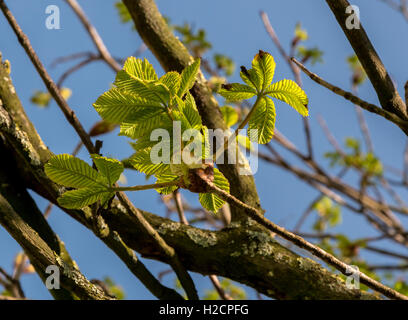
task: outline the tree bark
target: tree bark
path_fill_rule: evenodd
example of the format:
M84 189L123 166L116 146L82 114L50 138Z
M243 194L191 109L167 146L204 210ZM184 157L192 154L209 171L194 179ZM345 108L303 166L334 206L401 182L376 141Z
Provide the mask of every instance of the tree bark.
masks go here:
M351 29L347 28L346 22L350 15L346 10L351 4L346 0L326 0L326 1L336 18L343 31L347 37L375 90L382 106L386 110L392 112L404 120L408 120L407 107L395 87L385 67L367 35L361 23L359 29Z
M271 297L283 299L373 299L377 296L354 289L349 289L342 280L308 258L304 258L286 249L273 239L271 234L251 220L235 222L228 228L217 232L204 230L180 224L143 211L144 216L170 246L174 247L182 262L189 270L204 274L217 274L248 285ZM18 177L8 182L12 186L28 187L58 206L56 198L66 190L49 180L42 168L52 154L45 146L25 114L6 69L0 63L0 135L7 148L3 153L9 157L18 172ZM130 248L135 250L147 257L166 262L166 257L161 254L141 230L139 225L123 206L116 201L112 209L101 213L107 228L111 234L117 233ZM69 210L60 208L86 227L92 230L89 221L92 214L88 207L81 210ZM17 225L10 225L6 229L23 244L27 239ZM9 223L16 221L23 226L27 226L10 207L4 202L5 211L8 211ZM40 265L55 261L46 249ZM43 251L42 247L51 245L39 238L41 246L29 247L25 244L27 249ZM30 226L26 234L34 234ZM68 277L67 285L73 284Z

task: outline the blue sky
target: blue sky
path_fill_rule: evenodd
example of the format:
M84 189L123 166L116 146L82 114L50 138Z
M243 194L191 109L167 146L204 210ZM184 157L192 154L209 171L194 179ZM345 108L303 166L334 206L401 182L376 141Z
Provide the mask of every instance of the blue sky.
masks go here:
M275 80L292 77L289 69L278 53L265 31L259 16L260 9L266 11L283 45L288 48L296 23L300 21L309 34L308 46L318 46L324 53L324 63L314 65L311 69L329 81L345 89L350 89L350 72L345 60L353 52L325 2L319 0L251 1L239 0L209 1L176 0L157 0L160 11L178 25L189 21L199 28L204 28L213 47L211 54L217 52L233 57L237 65L249 66L253 56L259 49L271 52L277 63ZM57 79L72 63L60 65L55 68L50 67L52 61L59 57L83 51L95 51L87 33L64 1L35 0L8 0L8 4L53 78ZM62 114L53 102L48 109L41 109L31 104L29 99L35 90L44 90L44 86L5 20L0 16L0 50L11 63L13 80L24 107L45 142L54 153L70 153L78 141L75 132L65 121ZM102 278L108 275L125 288L128 299L149 299L153 297L113 254L87 230L58 210L54 210L49 220L51 225L65 243L84 274L89 278ZM362 23L401 93L406 79L408 43L406 39L408 24L400 15L376 0L357 0L352 3L360 7ZM260 167L255 177L263 208L267 210L270 219L291 229L300 215L318 193L288 173L260 162ZM331 148L317 122L317 116L322 114L339 142L348 136L361 138L353 105L303 77L304 88L309 97L310 117L315 152L321 163L328 164L321 156ZM113 56L126 57L134 53L142 41L129 25L122 25L114 8L114 0L89 0L79 1L104 40ZM97 62L87 66L69 78L65 85L73 90L69 103L87 129L99 118L91 105L100 94L108 89L114 78L112 71L104 64ZM406 138L397 127L376 116L365 113L371 132L376 152L385 163L400 168L402 164L402 152ZM284 103L277 103L277 127L304 151L305 146L302 123L299 115ZM362 219L344 210L342 225L335 230L347 233L352 237L375 234ZM121 159L132 152L126 138L117 136L117 132L104 138L103 154ZM0 265L10 271L12 259L19 250L18 244L0 227ZM161 214L165 211L154 191L145 191L131 195L136 206ZM23 276L23 287L30 298L49 299L50 295L36 276ZM51 4L59 5L61 15L61 30L48 30L45 26L45 8ZM366 83L361 88L359 94L363 99L378 104L378 100L370 84ZM130 185L144 183L144 176L131 172L126 174ZM208 279L200 275L194 275L200 291L211 287ZM160 263L143 260L156 274L168 267ZM162 75L161 68L150 52L142 54L150 60ZM45 208L47 202L33 194L41 210ZM165 284L172 285L175 277L167 276ZM184 194L190 202L197 201L194 195ZM240 81L236 72L229 81ZM86 152L82 151L79 156L88 161ZM249 296L253 298L253 293L248 289ZM387 242L384 246L391 247Z

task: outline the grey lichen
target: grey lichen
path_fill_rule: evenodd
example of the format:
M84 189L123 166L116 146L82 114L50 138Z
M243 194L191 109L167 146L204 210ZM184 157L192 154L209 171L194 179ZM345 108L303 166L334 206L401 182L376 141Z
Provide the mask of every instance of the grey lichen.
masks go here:
M260 231L247 230L247 234L249 235L250 243L243 246L243 252L253 257L257 255L268 256L274 253L274 247L275 241L269 236L271 235Z
M178 230L180 226L180 224L173 222L165 222L167 223L163 223L159 226L158 231L161 234L165 235L168 231L172 231L173 232Z
M217 241L217 238L215 234L211 232L205 232L199 229L191 228L186 231L189 238L194 242L199 245L203 247L208 247L216 245Z

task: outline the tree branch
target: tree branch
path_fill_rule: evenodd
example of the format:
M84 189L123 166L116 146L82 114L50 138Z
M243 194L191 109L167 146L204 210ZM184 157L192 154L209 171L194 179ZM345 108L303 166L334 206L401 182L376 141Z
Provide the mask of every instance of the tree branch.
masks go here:
M294 58L291 60L298 65L301 69L304 72L314 81L319 84L325 87L336 94L337 94L366 110L381 116L392 122L398 126L408 135L408 121L404 120L394 113L381 108L373 104L367 102L357 97L350 92L344 90L329 83L314 73L310 72L306 67Z
M167 25L153 0L123 0L124 3L128 9L132 17L138 32L146 45L153 53L166 71L181 71L190 64L193 59L186 48L174 35ZM211 129L226 129L223 118L217 103L207 85L204 77L200 71L198 80L191 91L196 101L199 112L204 124ZM260 208L260 203L253 177L241 175L237 165L229 164L220 164L218 169L226 176L230 183L231 189L231 193L243 201L257 208ZM239 209L235 209L232 213L232 220L246 219L246 215Z
M104 61L111 67L114 72L120 71L121 67L110 54L103 41L96 29L90 22L85 13L79 4L76 0L65 0L68 4L73 10L80 20L83 25L90 36L98 51Z
M71 110L65 100L61 95L59 89L48 74L32 47L28 38L23 32L12 14L7 7L3 0L0 0L0 7L17 36L17 37L39 73L48 89L65 115L68 121L75 129L90 154L98 153L90 138L77 118L73 110ZM180 278L181 285L185 288L187 294L190 299L198 299L198 296L191 278L178 259L177 255L174 253L169 256L169 263L174 268L176 273ZM140 214L136 214L138 210L133 205L127 198L124 193L118 193L117 195L124 205L130 209L137 217L141 219L140 223L145 227L148 234L152 236L157 240L157 245L162 246L160 249L167 253L171 253L172 248L168 247L155 230L153 230Z
M335 268L345 274L346 276L350 269L348 265L327 252L298 236L266 219L257 209L247 205L213 184L213 183L203 179L203 181L206 181L211 190L226 201L227 201L232 205L239 206L244 209L250 217L269 230L277 234L283 238L293 243L299 247L306 250ZM392 289L372 279L358 270L358 274L362 283L390 298L401 300L408 300L407 296L403 295Z
M346 22L350 15L345 11L351 4L346 0L326 0L326 1L336 18L339 24L343 30L361 63L376 92L382 107L386 110L396 115L404 120L408 120L407 107L404 103L394 85L386 69L372 44L371 43L363 27L360 22L360 29L350 29L346 27Z
M72 126L80 137L89 153L95 153L95 148L90 138L77 118L75 113L69 106L61 94L60 91L48 73L31 45L30 41L21 29L16 20L6 5L4 0L0 0L0 8L16 35L20 43L26 52L53 98L54 98L67 120Z

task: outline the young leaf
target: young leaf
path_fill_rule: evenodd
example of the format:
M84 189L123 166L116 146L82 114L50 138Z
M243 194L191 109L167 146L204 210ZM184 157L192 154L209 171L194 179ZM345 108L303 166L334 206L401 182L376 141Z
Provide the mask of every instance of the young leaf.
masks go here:
M126 121L122 123L120 127L120 131L119 135L129 136L132 139L137 139L141 137L150 136L151 131L157 128L163 127L165 122L168 122L169 120L165 114L164 115L163 109L159 109L155 110L150 109L140 116L137 115L129 117Z
M238 134L236 139L237 139L238 144L245 148L249 150L253 150L252 144L248 136L246 136Z
M114 83L117 88L122 91L126 91L143 99L148 100L157 104L166 104L169 99L169 90L166 86L161 83L149 81L145 81L134 76L128 73L124 69L118 72Z
M265 144L269 142L272 138L274 133L276 114L275 107L273 102L270 98L264 97L260 102L249 121L248 128L248 136L252 142L256 142L260 144ZM256 129L258 131L252 131Z
M148 81L154 81L158 80L158 78L153 67L149 62L147 59L141 60L143 59L138 59L134 57L129 57L126 61L124 65L123 70L133 77Z
M69 209L80 209L87 206L92 204L100 200L104 200L105 199L110 198L115 195L113 192L109 192L106 188L96 187L87 187L79 189L65 192L64 194L57 199L58 203L63 207Z
M187 91L186 97L184 103L181 103L181 111L190 124L192 129L193 128L197 128L197 129L201 128L202 124L201 118L198 112L195 101L192 95L188 92Z
M84 161L71 155L65 154L61 154L51 158L45 166L45 172L50 179L59 184L69 187L77 188L90 187L98 187L105 186L100 181L100 174Z
M180 179L180 177L176 175L168 174L165 174L157 176L157 179L156 183L160 183L167 182L175 181ZM177 189L179 187L175 186L169 186L169 187L154 189L161 194L166 195L171 193Z
M123 92L116 88L112 88L100 96L93 105L102 118L107 121L114 123L120 123L126 120L128 116L134 113L144 113L146 108L162 110L161 104L157 103L153 103L133 95L127 92Z
M199 200L202 206L206 209L215 213L220 209L225 202L223 199L222 199L217 195L213 193L200 193L199 196ZM229 182L217 168L214 168L214 179L213 183L219 188L229 193Z
M130 162L135 168L135 169L148 175L154 175L158 176L163 174L170 173L170 165L163 163L156 163L158 164L153 163L150 157L150 153L151 149L149 148L137 153L130 158Z
M124 166L123 165L119 160L103 157L96 154L91 155L91 156L96 166L100 173L104 175L107 179L108 185L111 186L117 182L120 176L124 170Z
M183 97L185 93L186 93L191 89L195 82L200 66L200 59L196 59L193 63L184 69L181 74L181 82L178 94L179 97Z
M222 85L222 87L219 91L218 93L222 96L228 101L235 102L233 101L238 101L248 99L256 95L257 91L252 87L245 85L237 83L231 83L233 84L228 84Z
M294 81L285 79L278 82L274 83L267 88L266 94L273 98L276 98L290 105L299 113L303 116L308 116L308 109L307 107L308 103L308 99L306 94Z
M261 87L264 91L271 83L273 79L275 70L276 64L273 57L269 53L259 50L259 53L255 55L254 60L253 58L252 65L253 69L261 80Z
M260 92L262 88L262 80L258 75L254 69L247 69L243 66L241 66L241 70L240 75L241 79L249 86L253 88L258 92Z
M177 95L178 91L179 91L181 83L181 77L179 73L174 71L171 71L162 76L159 80L159 82L160 82L166 86L169 90L172 96L173 96Z
M225 122L228 128L236 124L238 120L238 115L236 111L233 107L227 105L220 108Z

